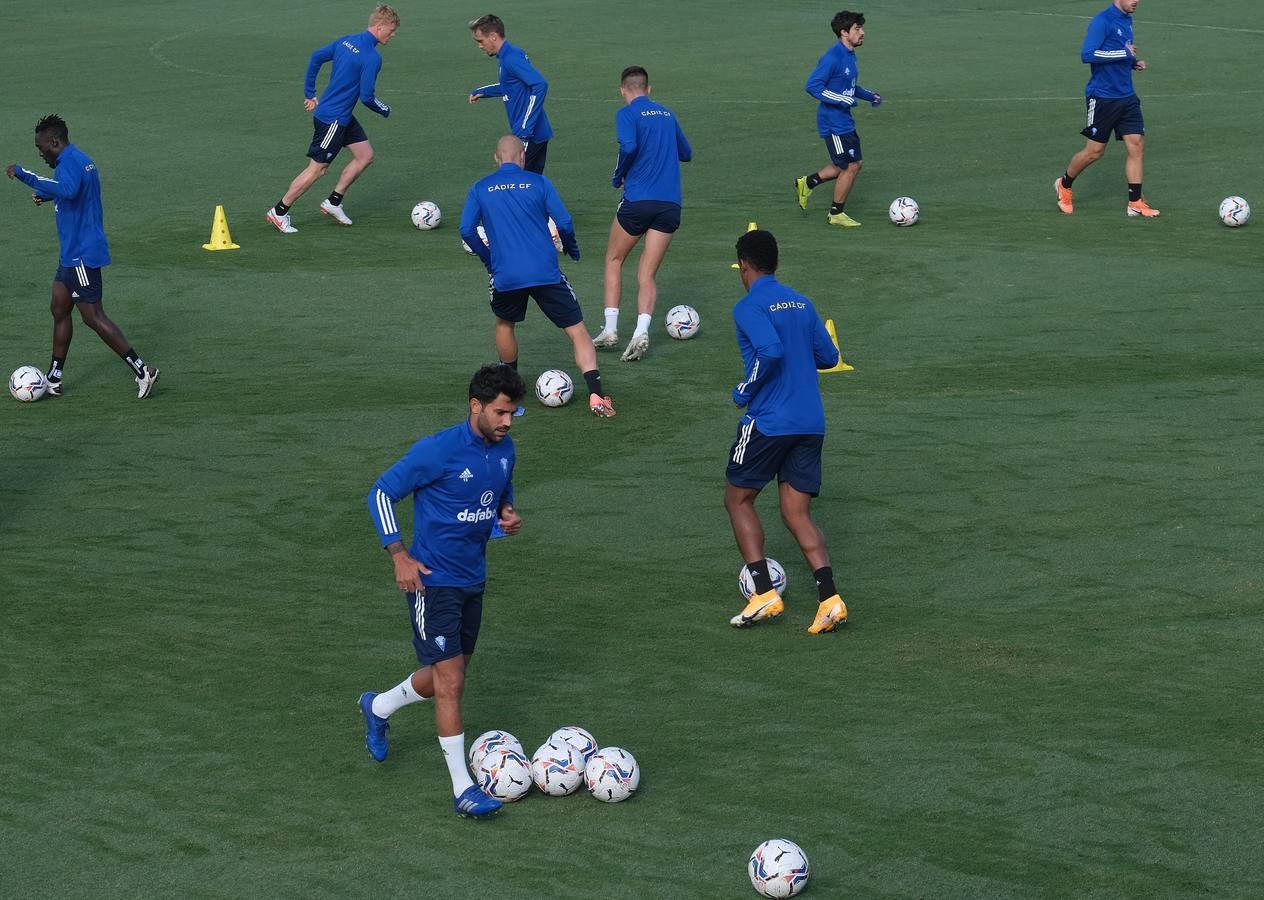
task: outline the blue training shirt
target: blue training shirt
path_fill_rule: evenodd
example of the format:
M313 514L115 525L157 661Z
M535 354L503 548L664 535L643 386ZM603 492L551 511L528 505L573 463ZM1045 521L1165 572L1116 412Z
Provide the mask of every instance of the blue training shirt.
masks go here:
M820 394L817 369L833 367L840 355L811 301L767 274L753 282L747 295L736 304L733 311L738 343L745 369L744 381L732 390L734 402L749 409L743 421L753 420L764 435L824 434L824 412Z
M616 113L616 130L619 147L619 156L612 182L617 187L622 185L625 199L631 202L650 200L682 204L680 163L690 161L692 154L691 148L671 109L650 100L648 96L638 96Z
M554 221L565 250L575 258L579 252L572 219L551 182L544 175L527 172L514 163L506 163L473 185L468 194L461 218L460 231L463 240L482 260L492 275L492 285L499 292L562 282L557 253L546 221L551 217ZM476 231L480 223L485 227L488 244L484 245Z
M839 40L820 59L805 83L805 91L819 101L817 118L819 135L824 138L832 134L848 134L857 130L851 111L859 99L870 102L875 98L874 94L857 83L858 71L856 55Z
M1136 57L1130 46L1134 43L1131 15L1123 12L1113 4L1091 19L1081 50L1082 61L1091 66L1091 75L1085 90L1086 95L1106 99L1119 99L1134 96L1132 73Z
M55 217L60 247L59 265L66 267L83 266L95 269L109 265L111 260L103 223L103 213L99 172L90 157L73 144L67 144L57 157L53 178L42 176L15 165L15 177L32 188L41 199L54 201Z
M547 142L553 133L543 107L549 83L532 64L524 51L506 41L502 45L497 54L499 65L498 83L475 88L471 93L491 97L504 97L510 132L521 139L533 143Z
M316 80L318 72L326 62L333 61L329 84L312 114L320 121L344 126L350 123L357 99L372 111L386 117L390 115L390 107L375 97L375 82L382 65L382 59L377 49L378 40L370 31L344 36L313 52L306 73L304 85L304 96L309 99L316 97Z
M421 439L377 480L368 494L368 508L384 547L402 538L393 506L406 496L413 495L414 532L409 554L432 570L432 574L421 578L426 586L470 587L481 585L486 581L486 545L501 509L513 501L512 473L515 461L514 443L508 435L499 443L488 443L465 422Z

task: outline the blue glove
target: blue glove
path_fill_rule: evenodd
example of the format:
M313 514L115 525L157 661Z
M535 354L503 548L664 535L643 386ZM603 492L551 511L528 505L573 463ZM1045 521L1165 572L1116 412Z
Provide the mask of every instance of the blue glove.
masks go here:
M611 182L613 188L617 189L622 186L622 179L618 176L613 176Z
M880 94L874 92L874 98L870 101L873 108L875 108L880 106L882 102L882 98Z
M567 254L573 260L577 262L580 260L580 250L577 242L573 247L567 250Z
M745 395L741 392L739 388L735 387L732 391L732 397L733 401L737 407L741 408L747 406L748 400Z

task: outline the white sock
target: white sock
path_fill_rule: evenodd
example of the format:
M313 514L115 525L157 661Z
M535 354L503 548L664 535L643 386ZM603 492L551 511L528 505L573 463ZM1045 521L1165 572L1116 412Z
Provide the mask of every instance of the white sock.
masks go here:
M613 333L617 332L619 312L619 307L606 307L604 311L605 321L604 330Z
M637 322L633 337L648 333L652 319L652 315L643 313L638 315Z
M401 707L427 699L416 693L411 684L411 675L399 685L389 691L380 693L373 699L372 710L374 714L382 718L388 718Z
M466 764L464 737L463 732L457 735L438 738L448 767L453 787L454 797L458 797L467 789L474 785Z

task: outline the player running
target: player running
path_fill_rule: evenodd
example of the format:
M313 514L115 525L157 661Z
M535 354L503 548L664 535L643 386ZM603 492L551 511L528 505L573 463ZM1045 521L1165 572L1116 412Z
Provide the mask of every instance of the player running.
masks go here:
M498 812L503 803L486 795L474 784L467 769L461 707L466 670L480 630L486 573L486 546L495 522L509 535L518 532L523 521L513 507L514 442L509 436L513 411L526 390L521 377L507 366L487 365L476 372L469 386L469 420L420 440L376 481L368 496L369 511L386 551L392 555L396 584L405 593L416 655L421 667L392 690L363 693L358 702L366 723L366 746L374 760L384 761L388 753L388 718L403 706L433 698L438 738L450 773L457 815L480 818ZM411 495L415 525L410 548L406 551L394 511L395 504Z
M523 143L514 135L505 135L498 142L494 158L497 169L470 187L459 226L463 241L480 257L491 276L489 290L492 310L496 317L495 342L501 363L516 370L519 356L515 325L525 319L528 299L533 298L547 317L571 339L575 360L590 392L589 407L596 416L608 418L616 416L612 401L604 392L592 338L584 326L582 311L572 287L560 270L547 219L554 219L565 253L578 262L580 253L571 217L551 182L544 175L525 172ZM487 244L477 235L480 223L486 231Z
M354 223L342 208L344 194L373 161L375 155L365 132L352 113L357 101L384 118L390 116L391 108L376 97L374 84L383 62L376 45L389 43L399 26L399 15L390 5L378 4L370 15L366 31L341 37L312 53L306 73L304 88L304 108L313 114L314 135L308 151L309 163L295 178L281 199L267 213L267 220L283 234L297 233L289 214L290 209L325 172L344 146L352 153L352 159L344 168L333 190L319 209L346 227ZM316 78L323 65L332 60L330 80L323 98L316 95Z
M845 203L862 165L861 145L851 111L860 99L877 108L882 102L882 96L857 84L858 70L855 49L863 44L865 19L862 13L842 11L833 16L830 27L840 40L821 57L806 83L805 90L819 101L817 118L819 135L825 140L831 162L816 173L797 178L795 182L798 205L806 211L810 191L823 182L834 180L833 200L827 219L828 224L856 228L860 223L844 212Z
M543 106L548 90L548 82L532 64L524 51L506 41L504 23L497 15L488 14L468 23L474 41L487 56L497 58L499 62L498 82L476 88L469 95L468 101L471 105L484 98L495 97L503 98L510 132L522 141L525 153L524 169L542 175L545 166L549 141L553 133Z
M641 360L649 348L649 330L657 299L656 275L681 220L681 186L680 163L691 161L692 150L672 110L649 99L651 88L646 70L636 65L622 70L620 92L626 105L615 114L619 154L611 185L624 191L610 230L604 273L605 326L593 342L598 349L616 347L623 263L644 234L645 245L638 268L638 316L635 331L621 358L625 361Z
M77 306L82 319L117 354L125 360L137 384L139 400L149 397L160 370L144 363L116 324L103 311L103 268L112 262L104 229L99 172L92 159L69 141L68 125L56 114L41 118L35 127L35 143L38 153L55 174L51 178L37 175L16 164L7 165L6 175L34 189L33 200L36 206L53 200L60 248L59 266L53 282L50 309L53 319L52 357L46 377L48 394L61 397L63 390L63 372L73 332L72 310Z
M728 463L725 504L739 549L756 588L744 609L729 621L739 628L782 614L785 605L772 585L764 550L764 531L754 504L760 492L774 477L778 479L780 514L814 572L820 603L809 633L829 632L847 620L847 608L836 590L824 536L810 515L810 502L820 491L824 417L816 370L835 366L840 355L810 300L775 280L779 246L771 233L757 230L742 234L737 243L739 275L748 292L734 307L733 314L746 377L731 392L736 406L746 407Z
M1055 180L1054 187L1058 208L1065 214L1073 214L1073 182L1084 170L1103 157L1112 132L1125 144L1126 154L1125 169L1128 191L1126 214L1130 217L1157 217L1161 212L1150 206L1142 195L1144 143L1145 128L1140 101L1133 88L1132 73L1146 70L1146 62L1138 58L1134 38L1132 18L1140 0L1116 0L1091 20L1081 50L1082 61L1091 66L1091 75L1086 87L1087 124L1081 133L1086 139L1085 147L1072 157L1063 176Z

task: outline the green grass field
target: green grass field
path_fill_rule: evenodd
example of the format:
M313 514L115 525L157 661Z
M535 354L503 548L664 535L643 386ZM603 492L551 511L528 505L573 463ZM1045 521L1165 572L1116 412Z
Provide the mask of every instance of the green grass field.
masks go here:
M790 181L824 162L804 78L830 42L828 6L652 0L622 5L540 0L495 8L550 81L550 175L576 218L584 261L564 266L597 330L620 68L641 63L692 139L684 222L660 278L660 310L688 301L704 318L698 339L672 343L657 325L645 363L601 357L619 418L598 422L579 404L517 420L519 537L491 546L486 622L465 698L466 734L507 727L530 749L571 720L639 757L643 791L625 805L533 795L489 823L456 820L429 706L400 712L385 765L366 756L357 694L397 683L414 663L404 611L363 504L369 484L417 438L461 419L469 374L494 355L483 270L461 251L455 221L506 123L497 104L467 105L468 89L496 78L464 27L483 8L399 0L403 22L377 82L392 118L361 115L379 158L345 200L355 228L339 228L316 211L330 178L295 206L296 236L281 237L262 217L302 165L311 122L301 106L302 71L312 49L362 25L372 3L37 3L15 0L0 8L7 43L0 160L39 168L30 126L57 110L102 171L111 251L105 307L163 378L142 405L123 366L88 329L77 328L63 399L0 404L0 897L752 897L744 861L759 841L781 835L802 844L814 867L808 897L1256 897L1264 895L1264 717L1257 689L1264 632L1262 223L1231 231L1215 220L1220 198L1240 193L1264 210L1259 151L1264 8L1254 0L1142 2L1135 29L1150 69L1137 78L1149 129L1146 192L1162 219L1126 219L1120 145L1076 183L1076 215L1059 215L1049 185L1081 143L1083 28L1105 1L868 2L861 80L888 101L857 114L867 164L847 209L864 228L826 227L827 188L801 214ZM738 417L727 394L741 373L728 310L741 295L731 248L750 220L782 241L782 276L837 322L852 373L821 377L830 426L819 516L853 620L840 634L810 638L811 575L767 502L768 551L789 569L788 613L766 628L731 630L739 560L721 503L724 463ZM52 213L12 182L0 187L0 363L48 365L48 284L57 265ZM537 313L521 328L523 375L572 364L565 340ZM204 253L214 205L224 204L239 251ZM407 212L421 198L438 202L447 221L433 233L413 230ZM922 204L915 229L888 226L886 204L905 193ZM632 325L629 269L622 331Z

